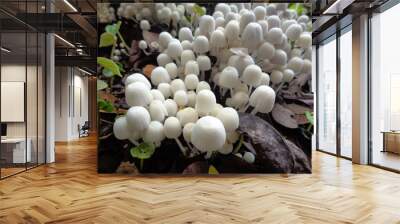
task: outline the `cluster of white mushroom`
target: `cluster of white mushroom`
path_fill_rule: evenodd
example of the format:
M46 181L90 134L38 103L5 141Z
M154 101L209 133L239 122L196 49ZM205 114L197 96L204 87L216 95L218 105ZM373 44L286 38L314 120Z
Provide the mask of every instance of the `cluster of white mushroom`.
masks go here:
M98 3L97 6L97 17L100 23L110 23L114 21L115 21L115 12L114 8L110 6L110 3Z
M140 41L139 46L145 52L148 46L157 47L160 53L157 58L158 66L151 73L151 84L145 76L137 73L130 75L126 80L126 101L131 107L125 116L117 119L113 128L118 139L129 139L134 143L141 138L146 142L151 142L157 145L166 137L177 141L183 153L187 154L188 150L204 152L218 151L224 154L232 153L233 144L238 138L236 131L239 124L238 111L246 111L251 105L253 114L271 112L274 106L276 93L284 83L290 82L299 73L311 73L311 34L306 30L310 22L308 16L304 15L298 17L296 12L287 8L288 4L232 4L218 3L215 8L213 15L204 15L192 24L195 28L184 26L177 32L160 32L158 42L148 43L144 40ZM154 8L137 8L132 11L136 19L140 20L140 28L147 33L153 21L172 23L175 29L180 24L173 22L185 17L185 13L191 15L194 4L189 3L177 5L157 3ZM218 85L222 95L230 94L224 105L218 104L209 84ZM183 146L178 138L182 133L188 149ZM216 56L216 63L212 64L209 56ZM156 21L147 11L156 13ZM211 76L206 79L205 73L210 70ZM252 158L248 154L245 158Z

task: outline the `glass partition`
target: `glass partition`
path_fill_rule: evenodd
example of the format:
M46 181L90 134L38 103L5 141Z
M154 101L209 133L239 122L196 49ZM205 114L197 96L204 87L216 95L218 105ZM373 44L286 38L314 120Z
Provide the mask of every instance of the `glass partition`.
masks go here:
M372 36L371 51L371 68L372 66L371 76L370 119L371 123L370 127L371 143L371 160L372 164L400 171L400 102L399 98L400 92L400 72L398 52L400 52L400 45L397 43L400 38L400 34L397 29L392 28L398 26L398 21L400 21L400 3L384 12L374 15L371 19L371 32Z
M336 70L336 38L333 37L325 43L319 45L318 52L318 116L318 149L324 151L331 153L336 153L336 134L337 130L336 119L336 98L337 94L336 87L336 79L337 75Z

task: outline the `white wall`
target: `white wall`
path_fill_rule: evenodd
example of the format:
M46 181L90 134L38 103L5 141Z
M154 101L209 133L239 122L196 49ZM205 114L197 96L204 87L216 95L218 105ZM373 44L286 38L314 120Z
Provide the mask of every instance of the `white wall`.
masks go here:
M55 98L55 122L56 128L55 137L55 141L69 141L79 138L78 125L83 125L85 121L88 121L88 79L77 69L69 67L56 67L56 80L55 87L56 85Z

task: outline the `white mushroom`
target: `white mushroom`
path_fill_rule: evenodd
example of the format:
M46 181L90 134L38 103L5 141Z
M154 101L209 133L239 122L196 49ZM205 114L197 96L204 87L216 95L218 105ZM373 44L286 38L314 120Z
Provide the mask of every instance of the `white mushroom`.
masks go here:
M197 94L193 91L188 91L187 93L188 97L188 101L187 106L189 107L193 107L193 108L195 107Z
M274 106L275 100L275 93L273 89L271 87L263 85L264 86L261 86L257 87L251 95L249 101L250 105L254 107L253 111L250 113L255 114L258 112L263 113L267 113L271 112Z
M283 73L281 71L277 70L273 70L270 76L270 79L273 84L278 84L282 82L283 80Z
M299 37L303 30L302 29L301 25L300 25L296 23L291 25L287 28L286 32L285 32L288 38L293 41L296 41Z
M166 109L168 116L175 116L178 110L178 106L175 101L171 99L166 99L168 100L165 100L163 104Z
M183 154L185 155L187 154L187 150L186 149L182 144L179 139L179 135L180 136L182 132L182 128L180 123L179 120L175 117L170 117L166 119L164 125L164 133L167 138L171 139L175 139L175 140L177 143Z
M157 89L152 89L151 92L153 99L154 100L159 100L163 102L165 101L165 98L162 92Z
M125 82L125 86L127 86L132 83L137 82L141 82L145 84L148 89L151 89L151 84L147 78L143 75L139 73L135 73L130 75L126 78Z
M183 50L181 43L180 44L179 40L174 39L168 43L167 52L168 56L176 60L179 60L179 56L180 57Z
M170 87L171 90L173 96L177 91L182 90L186 91L186 87L184 81L183 81L180 79L174 79L172 82L171 80Z
M185 75L192 74L199 75L200 71L198 63L196 61L190 60L191 61L187 61L185 65L185 69L184 73Z
M239 116L236 110L230 107L226 107L222 109L221 109L216 117L223 123L226 132L232 132L236 130L239 126Z
M165 118L168 114L168 113L162 101L158 100L153 100L150 105L149 107L149 111L150 115L152 121L156 121L163 122Z
M266 35L266 40L270 42L270 43L277 44L281 44L283 40L283 33L281 29L276 27L272 28L271 28Z
M200 81L198 84L197 88L196 89L196 93L198 93L203 90L210 90L211 88L209 84L205 81Z
M182 126L184 126L188 123L195 123L198 119L198 115L197 111L193 108L189 107L186 108L181 110L177 112L176 116L179 120Z
M262 72L261 68L257 65L248 65L243 72L241 79L245 84L249 85L249 92L253 91L252 90L252 87L258 86L260 84L262 77Z
M178 74L178 68L176 64L172 62L167 64L166 63L165 68L167 71L171 80L176 78Z
M180 108L181 107L185 107L188 102L188 97L186 91L182 90L179 90L175 92L174 96L174 100Z
M153 98L151 93L148 87L142 82L133 82L126 87L125 92L126 101L129 106L146 106L151 102Z
M239 81L239 74L236 68L232 66L227 66L221 73L219 77L219 85L224 88L229 89L231 92L231 97L233 94L233 88L236 87ZM223 94L224 96L224 93Z
M223 125L221 121L214 117L210 116L206 116L199 119L193 127L191 135L191 141L196 148L203 152L210 152L218 150L222 148L225 142L226 138L226 133Z
M163 53L162 53L158 55L157 58L157 62L159 66L165 66L167 64L172 62L172 59L167 55L169 54Z
M205 71L207 71L211 69L211 61L209 57L205 55L200 55L199 57L198 55L196 62L197 60L198 67L201 72L201 74L200 79L203 80L205 79Z
M215 30L215 20L212 16L208 15L203 15L201 18L200 16L199 27L201 35L205 35L205 36L209 37L211 33Z
M185 66L188 61L194 61L196 59L194 54L192 50L183 50L181 56L181 65Z
M201 91L197 93L196 103L195 108L199 115L201 116L205 116L209 114L212 110L216 104L216 100L215 96L213 92L209 90L201 90Z
M193 41L193 35L191 29L187 27L182 27L179 31L178 37L179 35L179 39L182 43L184 40L191 41L189 42Z
M154 143L156 147L160 146L162 139L163 141L165 137L164 132L164 126L158 121L151 121L147 128L144 132L143 139L144 142L150 143Z
M248 152L246 151L243 156L243 159L248 163L254 163L255 159L254 153L253 155L251 152Z
M153 84L153 85L157 86L161 83L169 83L170 81L170 77L168 71L163 67L159 66L154 69L153 70L151 74L151 81Z
M283 82L290 82L293 78L295 74L294 74L293 70L289 69L285 69L283 72L283 79L282 77Z
M128 127L127 120L126 122L126 117L123 116L116 119L113 125L113 129L114 135L117 139L122 140L128 139L130 135L130 131Z
M252 52L257 49L263 40L263 31L261 25L255 22L252 22L248 24L243 31L242 35L241 35L243 47L248 48L250 52Z
M225 143L222 148L221 148L217 151L222 154L226 155L230 154L233 150L233 145L228 143Z
M138 132L144 131L148 126L151 120L149 112L143 107L139 106L134 106L129 109L126 114L126 119L128 127L130 130Z
M199 35L201 36L197 36L193 42L193 49L195 53L200 54L204 54L209 51L209 42L206 36Z
M199 82L198 76L193 74L190 74L186 75L184 82L187 89L191 90L195 90L196 89Z
M171 87L169 83L160 83L157 88L164 96L164 98L169 98L171 95Z
M268 42L264 42L260 47L257 52L257 57L261 59L272 59L274 57L275 53L275 47L271 44Z

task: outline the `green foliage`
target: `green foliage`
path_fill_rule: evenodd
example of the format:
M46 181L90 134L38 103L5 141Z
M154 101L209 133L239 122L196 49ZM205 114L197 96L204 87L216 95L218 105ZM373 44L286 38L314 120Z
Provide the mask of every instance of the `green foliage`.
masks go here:
M116 36L108 32L104 32L106 33L101 34L100 38L100 42L99 47L106 47L113 46L115 44L116 40Z
M288 7L288 8L293 10L296 11L299 16L307 13L307 9L304 6L304 4L298 3L290 3Z
M119 21L116 23L111 25L107 25L105 28L105 30L106 32L111 34L115 36L119 32L121 25L121 21Z
M205 9L200 6L196 4L196 5L193 6L193 12L199 17L203 16L203 14L204 16L206 12Z
M105 89L109 86L108 85L105 81L98 79L97 80L97 91Z
M307 119L310 124L314 125L314 116L312 112L306 111L305 110L305 115Z
M213 175L218 175L219 173L217 169L212 165L209 166L208 174Z
M234 154L238 153L243 144L244 139L243 135L240 135L239 143L233 151L232 154Z
M111 112L110 113L115 111L115 109L114 105L110 102L106 100L100 99L98 101L98 105L99 109L107 112Z
M154 144L148 143L143 143L139 145L139 146L131 148L130 153L132 157L140 159L148 159L152 156L155 151L155 147Z
M118 66L120 71L125 72L125 68L124 70L123 65L121 62L116 62L116 63Z
M105 68L102 70L102 74L106 77L109 78L113 76L113 72L110 70Z
M121 75L119 66L113 61L110 59L103 57L97 57L97 63L103 67L105 69L107 69L111 71L113 75L121 76L122 77Z

